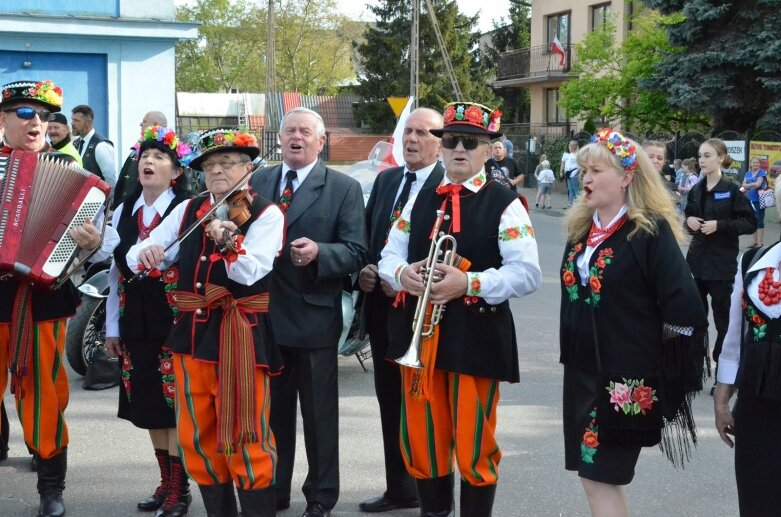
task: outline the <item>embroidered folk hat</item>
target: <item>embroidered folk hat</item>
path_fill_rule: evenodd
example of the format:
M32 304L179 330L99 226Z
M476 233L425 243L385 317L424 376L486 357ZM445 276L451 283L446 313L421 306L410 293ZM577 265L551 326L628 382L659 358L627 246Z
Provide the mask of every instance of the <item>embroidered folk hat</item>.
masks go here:
M440 129L432 129L428 132L440 138L445 132L452 132L485 135L495 139L503 134L499 131L502 112L498 109L493 110L481 104L469 102L454 102L446 105L444 111L444 127Z
M6 84L2 88L0 103L0 110L11 104L19 101L40 103L45 106L52 112L61 112L63 102L62 89L50 80L38 81L18 81Z
M231 128L217 128L204 131L199 137L197 150L199 153L196 158L191 161L190 167L197 170L202 170L201 163L210 155L217 152L238 152L246 154L253 160L260 154L260 151L257 140L254 135Z

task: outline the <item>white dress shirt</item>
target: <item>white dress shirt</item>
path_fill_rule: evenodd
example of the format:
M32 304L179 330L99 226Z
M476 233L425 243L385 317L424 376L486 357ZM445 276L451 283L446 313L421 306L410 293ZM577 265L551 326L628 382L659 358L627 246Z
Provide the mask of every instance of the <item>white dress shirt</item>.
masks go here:
M502 261L501 267L478 272L467 271L467 296L476 296L484 298L487 303L495 305L514 297L521 297L536 290L541 285L541 271L539 266L537 246L529 217L519 199L514 199L502 213L498 228L498 246ZM415 223L409 219L415 199L411 197L403 209L401 216L391 229L387 243L381 254L381 259L378 266L380 277L391 285L395 291L404 290L399 280L401 272L409 265L407 261L409 232L400 230ZM476 193L487 184L485 172L481 171L464 183L464 188ZM445 175L442 186L453 182ZM473 285L479 285L479 292L473 291ZM457 241L459 234L453 234Z
M271 271L274 260L282 249L284 236L284 217L279 207L272 202L249 227L245 236L242 247L247 253L238 255L236 261L226 264L227 277L236 282L248 286L262 279ZM193 200L189 200L178 204L164 220L150 234L149 238L132 246L125 257L130 270L137 270L139 262L138 258L140 251L152 245L157 244L165 248L174 242L178 237L185 211ZM178 260L180 248L178 242L167 251L163 263L157 268L164 270ZM211 196L212 204L215 199Z
M317 160L300 169L295 169L297 174L296 178L292 182L294 193L305 180L317 162ZM288 171L293 169L283 162L282 165L282 170L280 184L278 190L279 197L281 197L287 182L286 175Z
M781 281L781 275L778 269L781 258L781 243L777 243L749 268L747 273L742 272L742 254L738 261L738 267L734 281L730 304L729 323L718 362L717 379L718 383L734 384L738 369L740 358L740 350L742 338L741 329L748 330L748 324L743 323L744 317L742 306L742 295L744 290L743 277L750 272L758 271L762 272L767 268L773 268L773 281ZM747 295L755 306L771 319L778 319L781 315L781 304L767 306L759 299L758 288L764 276L764 272L756 275L745 289Z
M115 161L115 155L113 146L108 142L101 142L94 148L95 158L99 166L104 177L104 181L110 185L113 190L117 181L117 173ZM82 141L80 155L83 157L95 132L94 127L88 134L81 138Z
M404 186L407 172L412 172L416 174L416 180L411 184L408 200L415 198L420 191L433 170L439 162L434 162L433 164L415 171L411 171L405 167L404 170L404 175L396 192L394 199L393 207L395 208Z

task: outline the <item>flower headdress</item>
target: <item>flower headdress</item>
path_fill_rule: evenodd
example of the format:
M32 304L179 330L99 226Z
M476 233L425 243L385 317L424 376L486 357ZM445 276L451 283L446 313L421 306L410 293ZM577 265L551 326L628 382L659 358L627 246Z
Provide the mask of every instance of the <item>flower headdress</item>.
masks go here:
M60 112L63 102L63 93L61 88L54 84L52 80L36 81L19 81L7 84L3 87L0 102L0 106L7 104L13 101L37 101L47 106L53 112Z
M170 149L172 153L176 155L178 161L181 166L186 167L195 157L195 155L190 147L185 143L180 141L176 133L173 129L157 125L153 125L144 129L140 138L134 146L137 158L141 155L140 148L144 142L160 142L166 147Z
M460 132L480 134L484 134L494 138L500 136L499 130L501 123L502 112L498 109L493 110L481 104L469 102L454 102L446 105L443 115L444 119L444 126L442 130L431 130L430 132L436 136L440 136L445 132Z
M603 128L593 135L590 141L592 143L600 143L605 144L610 151L618 158L624 170L629 172L633 171L637 168L638 164L635 145L623 135L619 132L611 128Z

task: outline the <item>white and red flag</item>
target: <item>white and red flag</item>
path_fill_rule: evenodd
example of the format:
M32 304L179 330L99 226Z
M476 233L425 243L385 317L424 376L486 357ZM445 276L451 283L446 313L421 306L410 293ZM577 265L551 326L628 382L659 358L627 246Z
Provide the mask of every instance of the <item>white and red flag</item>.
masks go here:
M565 50L562 45L557 36L554 36L554 40L551 43L551 52L560 55L559 66L563 66L565 62L566 56Z

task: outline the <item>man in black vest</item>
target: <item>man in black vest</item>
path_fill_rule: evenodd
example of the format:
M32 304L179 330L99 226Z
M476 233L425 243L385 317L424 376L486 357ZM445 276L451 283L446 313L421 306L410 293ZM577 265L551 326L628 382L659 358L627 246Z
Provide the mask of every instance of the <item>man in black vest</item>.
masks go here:
M113 143L104 137L95 132L93 127L94 113L91 107L86 105L79 105L72 109L71 123L74 135L80 137L73 143L81 155L84 168L97 175L113 188L116 184L117 178Z
M133 190L138 178L138 161L135 149L131 148L130 152L127 157L118 175L115 187L114 188L111 209L114 210L120 205ZM143 132L145 128L157 125L163 127L168 127L167 119L163 113L158 111L151 111L146 113L139 125L143 138Z
M416 478L422 516L450 516L453 504L453 460L454 452L461 476L461 515L491 516L501 454L495 436L499 381L519 382L518 352L509 299L525 296L540 287L541 279L536 243L530 220L516 194L498 183L487 179L483 166L490 153L490 139L499 137L499 112L474 103L460 102L446 105L443 129L430 131L441 139L446 174L439 187L423 187L413 203L408 203L391 230L379 267L380 278L400 293L389 317L390 344L388 358L401 357L420 338L418 350L402 369L403 395L401 429L402 456L411 475ZM428 304L445 307L444 315L431 337L423 337L424 331L413 333L411 328L418 296L429 295ZM456 239L458 259L451 266L438 262L432 282L421 271L431 253L435 262L443 257L430 251L432 240L447 236ZM455 247L442 238L442 252ZM411 367L417 358L422 367Z
M405 166L385 170L377 176L366 209L366 216L369 244L369 264L362 269L359 276L359 287L366 293L361 315L370 338L374 369L375 390L380 407L386 475L386 492L380 496L360 503L359 508L365 512L382 512L400 508L418 507L414 480L406 471L399 446L399 429L401 401L401 378L398 364L385 359L388 348L387 315L395 294L386 282L379 280L377 266L391 226L398 218L407 201L414 198L424 185L436 187L443 178L444 169L438 159L440 154L440 140L428 131L443 128L442 114L427 108L419 108L410 114L405 124L402 140Z

